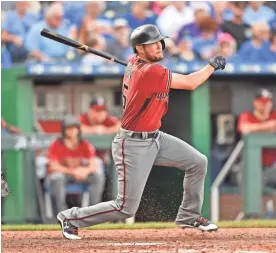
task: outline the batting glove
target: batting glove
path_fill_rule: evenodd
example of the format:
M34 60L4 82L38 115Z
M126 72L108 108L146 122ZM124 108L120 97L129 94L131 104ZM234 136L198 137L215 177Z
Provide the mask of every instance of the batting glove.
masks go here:
M226 64L226 59L222 56L216 56L216 57L209 60L209 64L213 67L214 67L215 70L219 70L219 69L223 70L225 68Z

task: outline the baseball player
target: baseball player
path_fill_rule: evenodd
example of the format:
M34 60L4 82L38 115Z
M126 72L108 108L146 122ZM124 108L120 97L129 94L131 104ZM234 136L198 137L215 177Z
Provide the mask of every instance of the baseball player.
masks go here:
M161 121L167 110L170 89L180 89L193 90L206 81L215 70L224 69L226 64L224 57L218 56L210 60L208 65L198 71L188 75L174 73L157 63L163 59L163 51L165 47L165 36L161 35L157 27L153 25L143 25L133 31L130 38L135 55L129 62L126 68L122 85L123 109L122 125L112 143L112 153L118 176L118 194L115 200L83 208L74 207L59 213L57 218L61 226L63 236L68 239L81 239L78 235L78 228L90 226L105 222L122 220L134 216L138 208L148 176L153 165L176 167L185 171L183 199L176 218L176 225L182 228L196 228L202 231L215 231L219 228L201 216L204 191L204 184L207 168L207 158L202 154L182 140L160 131Z
M89 184L89 188L88 188L91 204L96 204L101 201L105 183L104 167L103 166L102 160L97 157L93 146L87 141L83 139L78 118L71 115L66 115L62 122L62 137L55 140L52 143L49 147L47 155L48 157L48 173L47 180L51 187L51 192L55 200L56 207L59 212L67 208L66 201L66 184L78 182L85 184Z

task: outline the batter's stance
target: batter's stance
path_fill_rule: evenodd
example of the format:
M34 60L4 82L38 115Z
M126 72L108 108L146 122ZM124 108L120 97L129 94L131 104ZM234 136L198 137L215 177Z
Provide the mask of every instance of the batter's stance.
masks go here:
M122 220L134 216L138 208L145 185L153 165L176 167L185 171L183 199L176 218L176 225L183 228L196 228L203 231L216 231L218 227L202 217L201 213L204 191L204 184L207 168L207 157L180 139L160 131L161 119L167 111L170 88L177 89L193 90L206 81L215 70L224 69L226 64L224 57L218 56L210 60L208 65L196 72L188 75L183 75L175 73L156 63L163 59L163 51L165 47L165 36L161 35L157 27L153 25L144 25L135 29L131 35L131 43L136 54L129 62L125 71L122 88L123 104L123 112L122 125L112 144L112 153L118 175L118 194L116 200L100 203L93 206L81 208L76 207L60 212L57 217L61 225L63 236L68 239L80 239L77 228L90 226L105 222Z

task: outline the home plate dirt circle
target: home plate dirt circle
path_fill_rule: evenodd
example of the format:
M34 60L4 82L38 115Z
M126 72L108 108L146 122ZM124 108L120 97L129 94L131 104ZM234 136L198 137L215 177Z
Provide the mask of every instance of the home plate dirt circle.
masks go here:
M177 229L142 229L120 230L110 229L112 230L80 230L80 235L83 240L71 241L63 239L60 231L2 231L2 253L57 253L66 252L89 253L93 252L98 253L160 253L276 253L276 228L256 229L220 229L215 233L205 233L195 230L185 230Z

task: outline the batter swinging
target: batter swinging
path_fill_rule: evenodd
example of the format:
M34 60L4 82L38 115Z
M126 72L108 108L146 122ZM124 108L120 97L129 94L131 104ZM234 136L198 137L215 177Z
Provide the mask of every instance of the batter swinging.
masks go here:
M180 139L160 131L161 119L168 109L169 89L180 89L193 90L206 81L215 70L224 69L226 64L224 57L218 56L210 60L208 65L198 71L188 75L173 73L168 69L156 63L162 60L166 36L161 35L157 27L153 25L144 25L135 29L131 35L131 43L136 54L129 62L126 68L122 86L123 100L123 112L122 125L112 144L112 153L118 176L118 194L115 200L101 203L92 206L81 208L76 207L60 212L57 217L62 229L63 236L68 239L81 239L78 235L78 228L90 226L105 222L122 220L134 216L138 208L145 185L153 165L176 167L185 171L183 199L176 218L176 225L183 228L196 228L203 231L216 231L218 227L202 217L201 213L204 191L204 184L207 168L207 157Z

